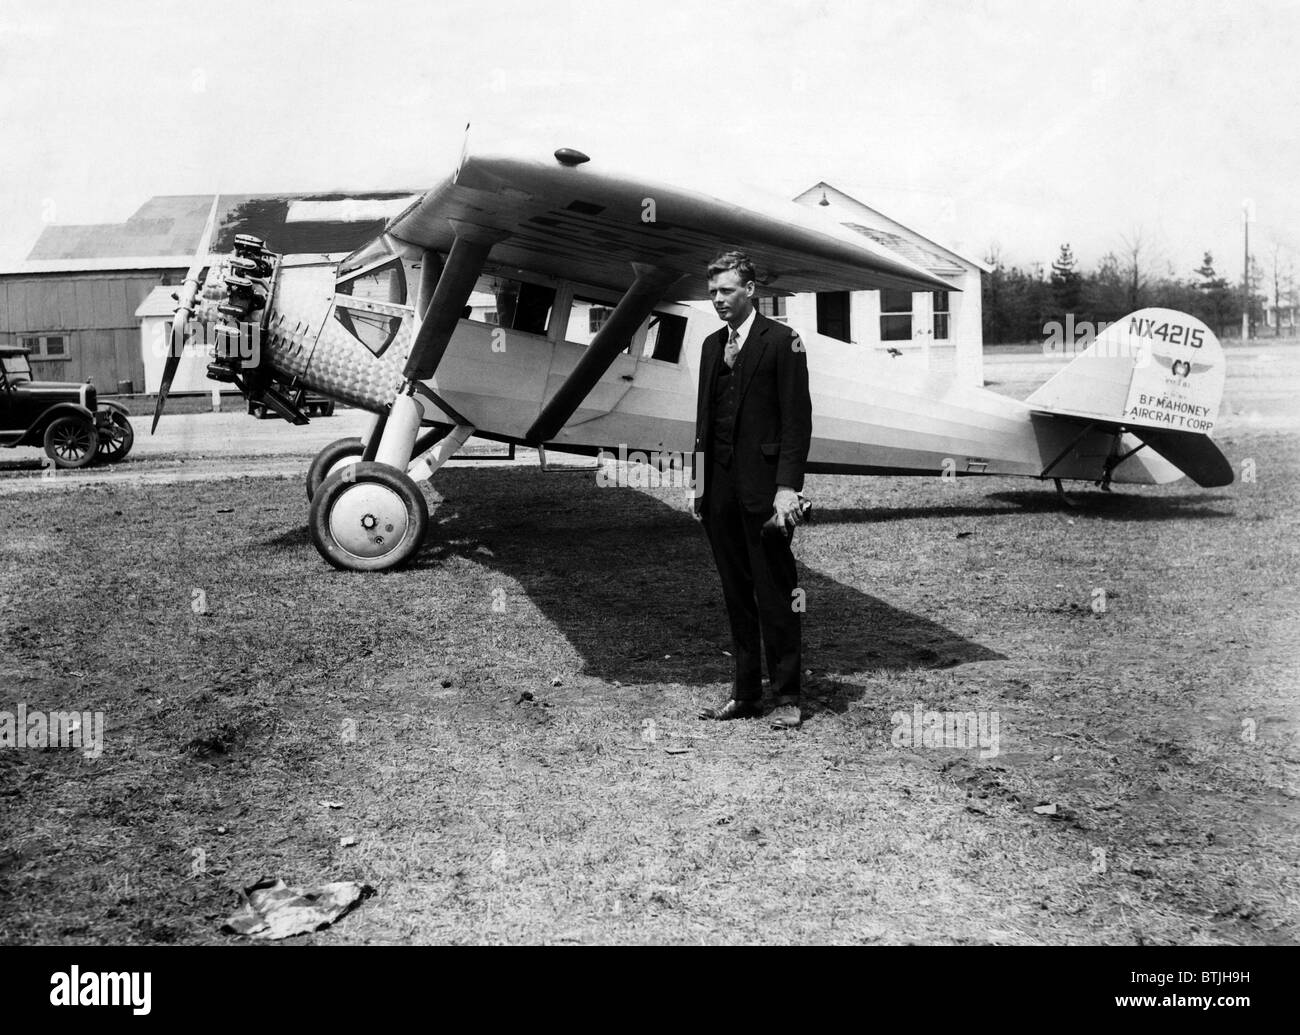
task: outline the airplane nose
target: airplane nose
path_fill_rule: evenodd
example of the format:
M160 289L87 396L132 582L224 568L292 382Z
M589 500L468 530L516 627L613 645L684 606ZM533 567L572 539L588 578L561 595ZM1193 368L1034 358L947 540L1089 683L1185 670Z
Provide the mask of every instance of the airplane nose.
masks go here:
M271 302L273 274L278 257L265 248L264 241L242 233L236 237L234 251L206 278L201 303L194 315L212 331L214 362L208 367L208 377L220 381L230 381L248 365L243 362L251 345L243 339L253 333L253 327L260 324Z

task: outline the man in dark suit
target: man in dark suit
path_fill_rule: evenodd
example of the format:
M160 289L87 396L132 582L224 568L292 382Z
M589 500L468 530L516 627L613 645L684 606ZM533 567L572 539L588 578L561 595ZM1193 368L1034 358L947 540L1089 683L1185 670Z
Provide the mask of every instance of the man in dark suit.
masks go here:
M722 720L757 716L762 693L760 635L777 704L769 718L774 727L793 728L800 724L801 613L803 604L790 545L794 528L802 519L799 497L811 438L811 409L806 358L801 338L789 328L762 315L755 310L756 273L747 255L732 251L719 256L708 267L709 298L726 325L703 343L698 394L695 450L704 490L695 503L697 517L703 522L719 572L732 633L735 674L731 698L720 707L705 709L700 717Z

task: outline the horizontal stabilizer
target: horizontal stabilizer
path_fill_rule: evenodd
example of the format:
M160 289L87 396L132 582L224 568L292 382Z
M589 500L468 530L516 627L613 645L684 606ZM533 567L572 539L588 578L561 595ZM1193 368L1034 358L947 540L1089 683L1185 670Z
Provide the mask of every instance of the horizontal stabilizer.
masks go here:
M1201 487L1208 488L1226 486L1234 481L1234 472L1230 462L1208 436L1196 432L1182 431L1136 426L1130 428L1131 433L1160 455L1176 466Z

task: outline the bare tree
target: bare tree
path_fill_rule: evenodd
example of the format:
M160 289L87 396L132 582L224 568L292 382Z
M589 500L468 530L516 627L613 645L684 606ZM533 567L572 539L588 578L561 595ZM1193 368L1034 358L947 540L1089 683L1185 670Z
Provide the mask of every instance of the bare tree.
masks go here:
M1143 308L1144 297L1149 280L1147 270L1157 258L1153 244L1140 225L1127 235L1121 235L1122 248L1121 253L1122 264L1121 268L1126 284L1128 311L1133 311Z

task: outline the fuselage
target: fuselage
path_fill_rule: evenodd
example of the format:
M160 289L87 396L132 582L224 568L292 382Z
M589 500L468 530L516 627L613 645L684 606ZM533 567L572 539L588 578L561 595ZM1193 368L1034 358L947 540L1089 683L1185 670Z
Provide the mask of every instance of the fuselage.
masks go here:
M814 420L808 469L815 472L939 475L1013 475L1098 480L1117 445L1114 431L1092 430L1034 413L1026 403L925 370L917 357L897 357L799 329L807 351ZM472 425L480 433L507 441L525 442L528 429L579 362L603 315L619 301L616 293L514 270L495 269L484 279L420 400L426 422ZM419 262L394 259L381 268L339 277L333 264L285 266L279 271L260 356L280 379L380 414L390 405L419 324L418 303L409 305L407 283L419 284ZM658 306L547 447L585 452L617 448L687 454L693 447L696 394L703 340L722 325L713 311L671 301ZM1114 470L1114 480L1149 483L1173 480L1181 473L1148 451Z

